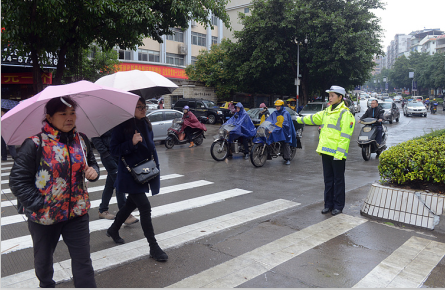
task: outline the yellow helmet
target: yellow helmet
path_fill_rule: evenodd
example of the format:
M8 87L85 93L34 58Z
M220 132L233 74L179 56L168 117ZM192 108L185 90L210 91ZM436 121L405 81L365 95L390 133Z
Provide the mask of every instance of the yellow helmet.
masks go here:
M277 106L284 106L284 101L279 99L275 101L274 105Z
M433 100L436 101L435 97Z

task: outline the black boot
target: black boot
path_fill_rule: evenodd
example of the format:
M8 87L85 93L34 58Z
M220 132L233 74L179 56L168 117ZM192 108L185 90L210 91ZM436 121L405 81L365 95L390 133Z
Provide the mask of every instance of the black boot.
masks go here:
M116 244L123 244L125 243L124 239L122 239L119 235L119 230L115 229L115 226L114 228L113 225L107 230L106 234L109 238L110 236Z
M161 262L167 261L168 259L168 255L160 248L158 244L154 244L156 245L150 245L150 257L151 257L155 260Z

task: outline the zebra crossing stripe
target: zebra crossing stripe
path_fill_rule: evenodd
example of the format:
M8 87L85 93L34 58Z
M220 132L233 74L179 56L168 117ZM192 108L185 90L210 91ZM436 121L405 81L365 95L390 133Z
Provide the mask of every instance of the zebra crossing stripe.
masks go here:
M156 235L157 240L160 246L166 250L177 247L193 241L246 223L300 205L300 203L279 199L225 215ZM93 268L98 272L130 262L145 256L149 256L149 246L145 238L139 240L92 253L91 258L93 262ZM7 288L37 288L39 283L35 275L34 269L33 269L1 278L2 287ZM54 280L58 283L72 279L71 270L71 260L69 259L64 261L54 264Z
M1 175L2 177L7 176L11 175L10 174L10 172L5 172L7 173L1 173ZM99 167L99 171L102 172L102 171L106 172L106 168L104 167ZM107 176L106 173L105 176ZM102 176L103 175L99 176L102 177ZM6 183L1 183L4 184Z
M152 218L154 218L191 209L196 208L223 201L229 198L250 193L251 191L235 189L224 191L217 193L191 199L179 202L169 204L152 208ZM2 255L12 252L32 247L32 239L30 235L19 237L1 241ZM108 229L114 220L100 219L89 222L90 233L93 232ZM22 222L25 220L25 216L20 216ZM137 211L132 214L138 216L139 216L139 212ZM60 237L59 241L63 239Z
M366 222L364 219L341 214L306 228L297 232L276 240L217 266L213 267L198 274L189 277L167 287L170 288L234 288L264 273L297 256Z
M13 165L14 164L13 160L12 162L2 162L1 165L2 167L6 165ZM100 156L95 154L95 158L100 158ZM2 176L4 176L3 173Z
M159 194L164 194L178 191L188 189L194 188L206 185L212 184L214 183L204 180L197 181L170 186L165 187L160 190ZM1 224L2 226L16 223L26 221L27 219L25 215L18 214L1 218ZM99 207L101 200L95 200L91 202L90 209ZM117 203L116 197L112 197L109 204L113 204ZM102 185L99 190L104 189ZM145 194L150 195L150 192Z
M1 170L1 171L8 170L12 169L12 166L4 167L2 165ZM97 164L102 164L102 162L101 161L97 161Z
M175 178L182 177L185 175L175 174L170 174L168 175L164 175L160 177L160 181L167 180ZM104 186L103 184L102 186L90 187L88 188L88 192L90 193L92 192L99 191L103 190ZM4 189L3 191L2 189L2 194L6 194L11 193L11 190L9 189ZM108 175L102 175L105 177L101 178L102 176L98 179L106 179L106 176Z
M420 288L432 271L445 255L445 244L418 237L413 236L400 247L378 265L352 288Z

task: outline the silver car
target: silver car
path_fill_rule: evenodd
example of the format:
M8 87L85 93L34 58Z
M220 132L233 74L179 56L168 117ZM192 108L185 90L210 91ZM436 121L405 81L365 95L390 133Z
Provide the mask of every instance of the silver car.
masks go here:
M170 109L161 109L150 112L146 115L150 121L152 125L154 137L154 141L166 140L168 134L167 131L172 125L173 119L178 118L182 118L183 113L179 111Z
M303 116L312 115L316 113L325 109L327 105L326 104L325 102L313 102L305 105L301 111L298 113Z
M427 110L424 104L420 101L411 101L413 102L409 102L404 106L403 110L404 112L404 116L410 116L417 115L425 117L427 117Z

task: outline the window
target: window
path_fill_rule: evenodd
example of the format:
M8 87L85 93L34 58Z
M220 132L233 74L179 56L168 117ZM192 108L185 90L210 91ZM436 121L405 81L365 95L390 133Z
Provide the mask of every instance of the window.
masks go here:
M160 54L158 51L154 51L142 49L138 49L138 60L141 61L160 62Z
M167 53L166 56L166 63L172 64L175 65L179 65L184 66L184 56L182 55Z
M182 118L182 115L180 113L171 111L167 111L166 113L165 111L165 120L172 120L176 118Z
M119 55L119 59L122 60L132 60L132 51L128 50L127 50L118 49L117 51Z
M181 95L172 95L171 98L171 102L173 105L177 103L175 102L179 102L177 101L183 98L183 96Z
M218 37L212 36L212 45L215 44L219 43L218 42Z
M211 19L211 24L215 26L219 25L218 24L219 19L215 16L212 16Z
M151 123L152 122L156 122L163 121L163 119L162 112L156 112L152 114L148 116L148 117Z
M192 56L191 59L191 64L194 65L197 61L197 57Z
M191 32L192 42L192 44L202 46L206 46L206 35L204 34L199 33L195 32Z
M205 109L205 107L203 103L201 102L196 102L196 108L199 109Z
M249 13L249 8L244 8L244 13L246 13L244 14Z
M184 42L184 35L183 31L182 31L178 29L173 29L173 34L171 35L166 35L166 39L169 40L180 42Z
M196 102L194 101L189 101L189 105L190 109L195 109L196 107Z

